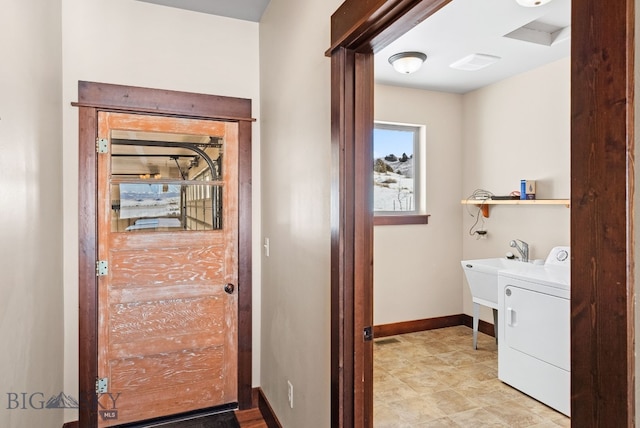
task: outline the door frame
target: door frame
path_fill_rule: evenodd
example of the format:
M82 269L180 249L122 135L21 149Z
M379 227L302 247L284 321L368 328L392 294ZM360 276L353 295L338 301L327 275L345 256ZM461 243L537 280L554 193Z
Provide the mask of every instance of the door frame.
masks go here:
M252 258L251 245L252 224L251 211L251 136L252 129L251 100L247 99L92 82L78 81L78 101L71 104L79 108L79 329L79 425L83 427L97 427L98 412L95 385L98 376L97 287L96 267L98 238L97 229L97 164L96 141L98 133L98 111L109 111L234 122L238 122L238 193L238 364L238 404L240 409L253 408L252 391Z
M571 112L571 244L572 249L571 332L571 404L572 424L582 427L609 426L635 426L634 291L634 241L633 237L634 165L634 0L604 3L598 0L572 1ZM371 214L367 204L368 170L362 170L373 126L373 55L394 40L447 4L451 0L346 0L331 17L331 46L326 54L331 57L331 101L333 170L331 231L331 420L334 427L371 427L373 402L372 350L363 339L363 329L372 323L371 298L372 235L369 231Z

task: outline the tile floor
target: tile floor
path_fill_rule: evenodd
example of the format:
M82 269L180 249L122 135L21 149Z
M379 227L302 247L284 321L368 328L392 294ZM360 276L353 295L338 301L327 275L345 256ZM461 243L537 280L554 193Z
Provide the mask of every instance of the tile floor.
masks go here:
M472 330L464 325L377 339L374 345L374 428L479 427L570 427L570 419L498 380L497 375L497 346L493 337L479 333L477 350L472 350Z

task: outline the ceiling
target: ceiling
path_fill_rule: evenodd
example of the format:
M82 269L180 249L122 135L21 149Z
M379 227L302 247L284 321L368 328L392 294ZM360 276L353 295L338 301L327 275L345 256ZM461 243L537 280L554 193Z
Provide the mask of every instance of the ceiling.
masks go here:
M137 0L140 1L178 8L215 15L256 22L259 22L270 0Z
M377 83L398 86L457 93L465 93L571 55L568 35L570 31L571 0L554 0L540 7L524 7L517 4L515 0L453 0L448 5L375 55L375 79ZM259 22L270 0L137 0L151 3L244 20ZM427 59L421 69L412 74L402 74L395 71L387 60L391 55L406 51L418 51L427 54ZM500 57L499 61L483 69L475 71L458 70L450 68L450 64L471 54L482 54ZM517 29L520 39L503 37ZM534 21L530 28L519 29ZM521 39L538 40L538 44Z
M570 39L566 35L570 33L571 0L554 0L540 7L524 7L517 4L515 0L454 0L441 10L376 54L374 63L376 83L456 93L465 93L523 72L566 57L570 56ZM426 54L427 58L421 69L412 74L402 74L394 70L387 60L391 55L406 51L418 51ZM449 65L466 56L477 53L501 57L499 61L481 70L470 71L451 69ZM503 36L533 21L539 22L532 25L533 29L518 30L521 37L546 42L556 39L550 46Z

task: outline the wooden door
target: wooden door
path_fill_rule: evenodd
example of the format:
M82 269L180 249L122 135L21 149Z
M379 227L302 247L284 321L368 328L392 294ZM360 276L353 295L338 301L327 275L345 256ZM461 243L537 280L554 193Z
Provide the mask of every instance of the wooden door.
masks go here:
M98 394L98 426L104 427L224 405L234 405L237 401L237 269L238 228L237 123L117 113L100 112L98 119L98 145L107 151L98 155L98 258L103 264L98 280L98 377L107 381L106 392ZM148 188L148 193L135 193Z

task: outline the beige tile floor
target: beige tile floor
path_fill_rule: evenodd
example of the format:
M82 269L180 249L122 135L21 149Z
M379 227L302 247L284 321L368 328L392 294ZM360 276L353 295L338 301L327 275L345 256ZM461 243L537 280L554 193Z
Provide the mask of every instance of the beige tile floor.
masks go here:
M497 346L493 337L479 333L477 350L472 350L472 330L465 326L452 327L377 339L374 345L374 428L483 427L570 427L570 419L498 380L497 375Z

